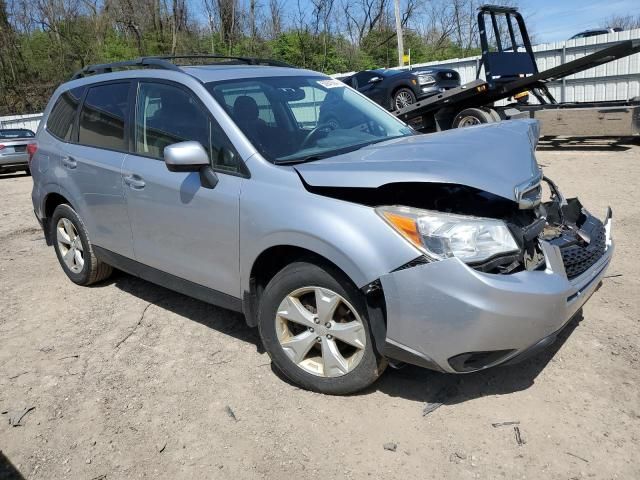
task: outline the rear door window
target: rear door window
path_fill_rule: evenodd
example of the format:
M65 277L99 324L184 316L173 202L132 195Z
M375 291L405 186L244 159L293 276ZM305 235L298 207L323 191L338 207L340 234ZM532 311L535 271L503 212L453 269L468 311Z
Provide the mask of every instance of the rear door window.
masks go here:
M89 88L81 110L79 126L79 144L115 150L126 150L126 136L125 119L127 115L128 105L129 82L97 85Z
M51 134L62 140L68 141L72 141L72 134L77 110L85 90L85 87L79 87L67 91L60 95L53 108L47 120L46 128Z

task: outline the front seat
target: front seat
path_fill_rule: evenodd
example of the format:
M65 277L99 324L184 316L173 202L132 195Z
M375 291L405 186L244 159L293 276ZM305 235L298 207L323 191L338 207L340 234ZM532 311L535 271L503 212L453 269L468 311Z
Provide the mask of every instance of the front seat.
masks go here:
M266 122L259 118L259 110L256 100L250 96L244 95L236 98L233 107L233 116L237 124L243 132L252 142L260 144L264 147L264 137L267 127Z

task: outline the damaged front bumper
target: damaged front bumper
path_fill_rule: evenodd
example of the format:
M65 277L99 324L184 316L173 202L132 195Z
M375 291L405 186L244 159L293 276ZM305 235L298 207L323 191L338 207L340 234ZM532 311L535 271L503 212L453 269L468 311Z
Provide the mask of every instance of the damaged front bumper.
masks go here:
M463 373L483 369L509 361L553 338L583 305L597 288L612 258L614 247L611 237L611 218L610 210L604 223L605 235L605 252L588 268L573 278L568 277L560 248L549 241L540 240L540 246L544 255L545 265L543 270L525 271L509 274L490 274L475 270L456 258L422 264L389 273L380 278L385 300L387 316L387 328L384 354L390 358L450 373Z

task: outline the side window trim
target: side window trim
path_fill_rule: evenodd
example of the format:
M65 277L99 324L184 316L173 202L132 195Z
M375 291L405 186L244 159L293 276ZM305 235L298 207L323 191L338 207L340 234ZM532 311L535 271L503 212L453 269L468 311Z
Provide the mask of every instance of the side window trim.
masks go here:
M81 144L79 140L79 128L81 113L90 89L96 87L111 84L128 84L127 102L130 106L131 100L131 89L132 79L126 78L125 79L121 79L98 82L87 84L82 97L82 100L76 113L76 118L74 124L74 132L72 132L72 138L77 145L87 147L127 154L129 151L128 144L129 146L129 129L128 125L129 121L128 115L124 114L124 149L113 149L102 146Z
M84 105L87 94L89 90L89 86L85 85L78 107L76 110L73 124L71 136L70 143L77 144L79 143L79 124L80 114Z
M211 168L217 173L247 178L251 177L250 171L226 133L209 109L195 92L181 83L170 80L153 77L146 77L133 80L134 85L132 91L134 96L130 108L130 126L128 128L131 140L129 144L131 154L140 157L156 161L163 161L163 159L137 151L136 150L137 104L139 99L140 85L144 83L151 83L162 84L177 87L193 97L197 103L204 111L210 123L210 132L216 126L218 130L222 132L225 137L226 142L233 148L234 152L238 159L239 171L235 172L216 167L212 163Z

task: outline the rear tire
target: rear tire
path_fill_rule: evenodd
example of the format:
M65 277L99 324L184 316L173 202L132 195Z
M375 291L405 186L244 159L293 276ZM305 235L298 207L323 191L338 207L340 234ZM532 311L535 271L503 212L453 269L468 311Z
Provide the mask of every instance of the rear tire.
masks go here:
M70 280L79 285L86 286L104 280L112 274L112 267L96 258L85 226L81 219L72 207L66 204L61 204L55 209L50 221L50 237L53 242L55 251L61 266Z
M493 123L496 121L494 116L489 112L479 108L468 108L457 114L452 124L452 128L461 128L483 124L489 123Z
M376 352L367 317L363 294L340 272L333 267L317 265L305 262L296 262L287 266L275 275L263 291L259 306L258 323L261 339L276 368L291 381L305 389L327 394L342 395L356 392L374 383L385 369L387 361Z
M487 108L486 110L491 116L494 120L496 122L502 121L502 119L496 110L495 110L491 108Z

